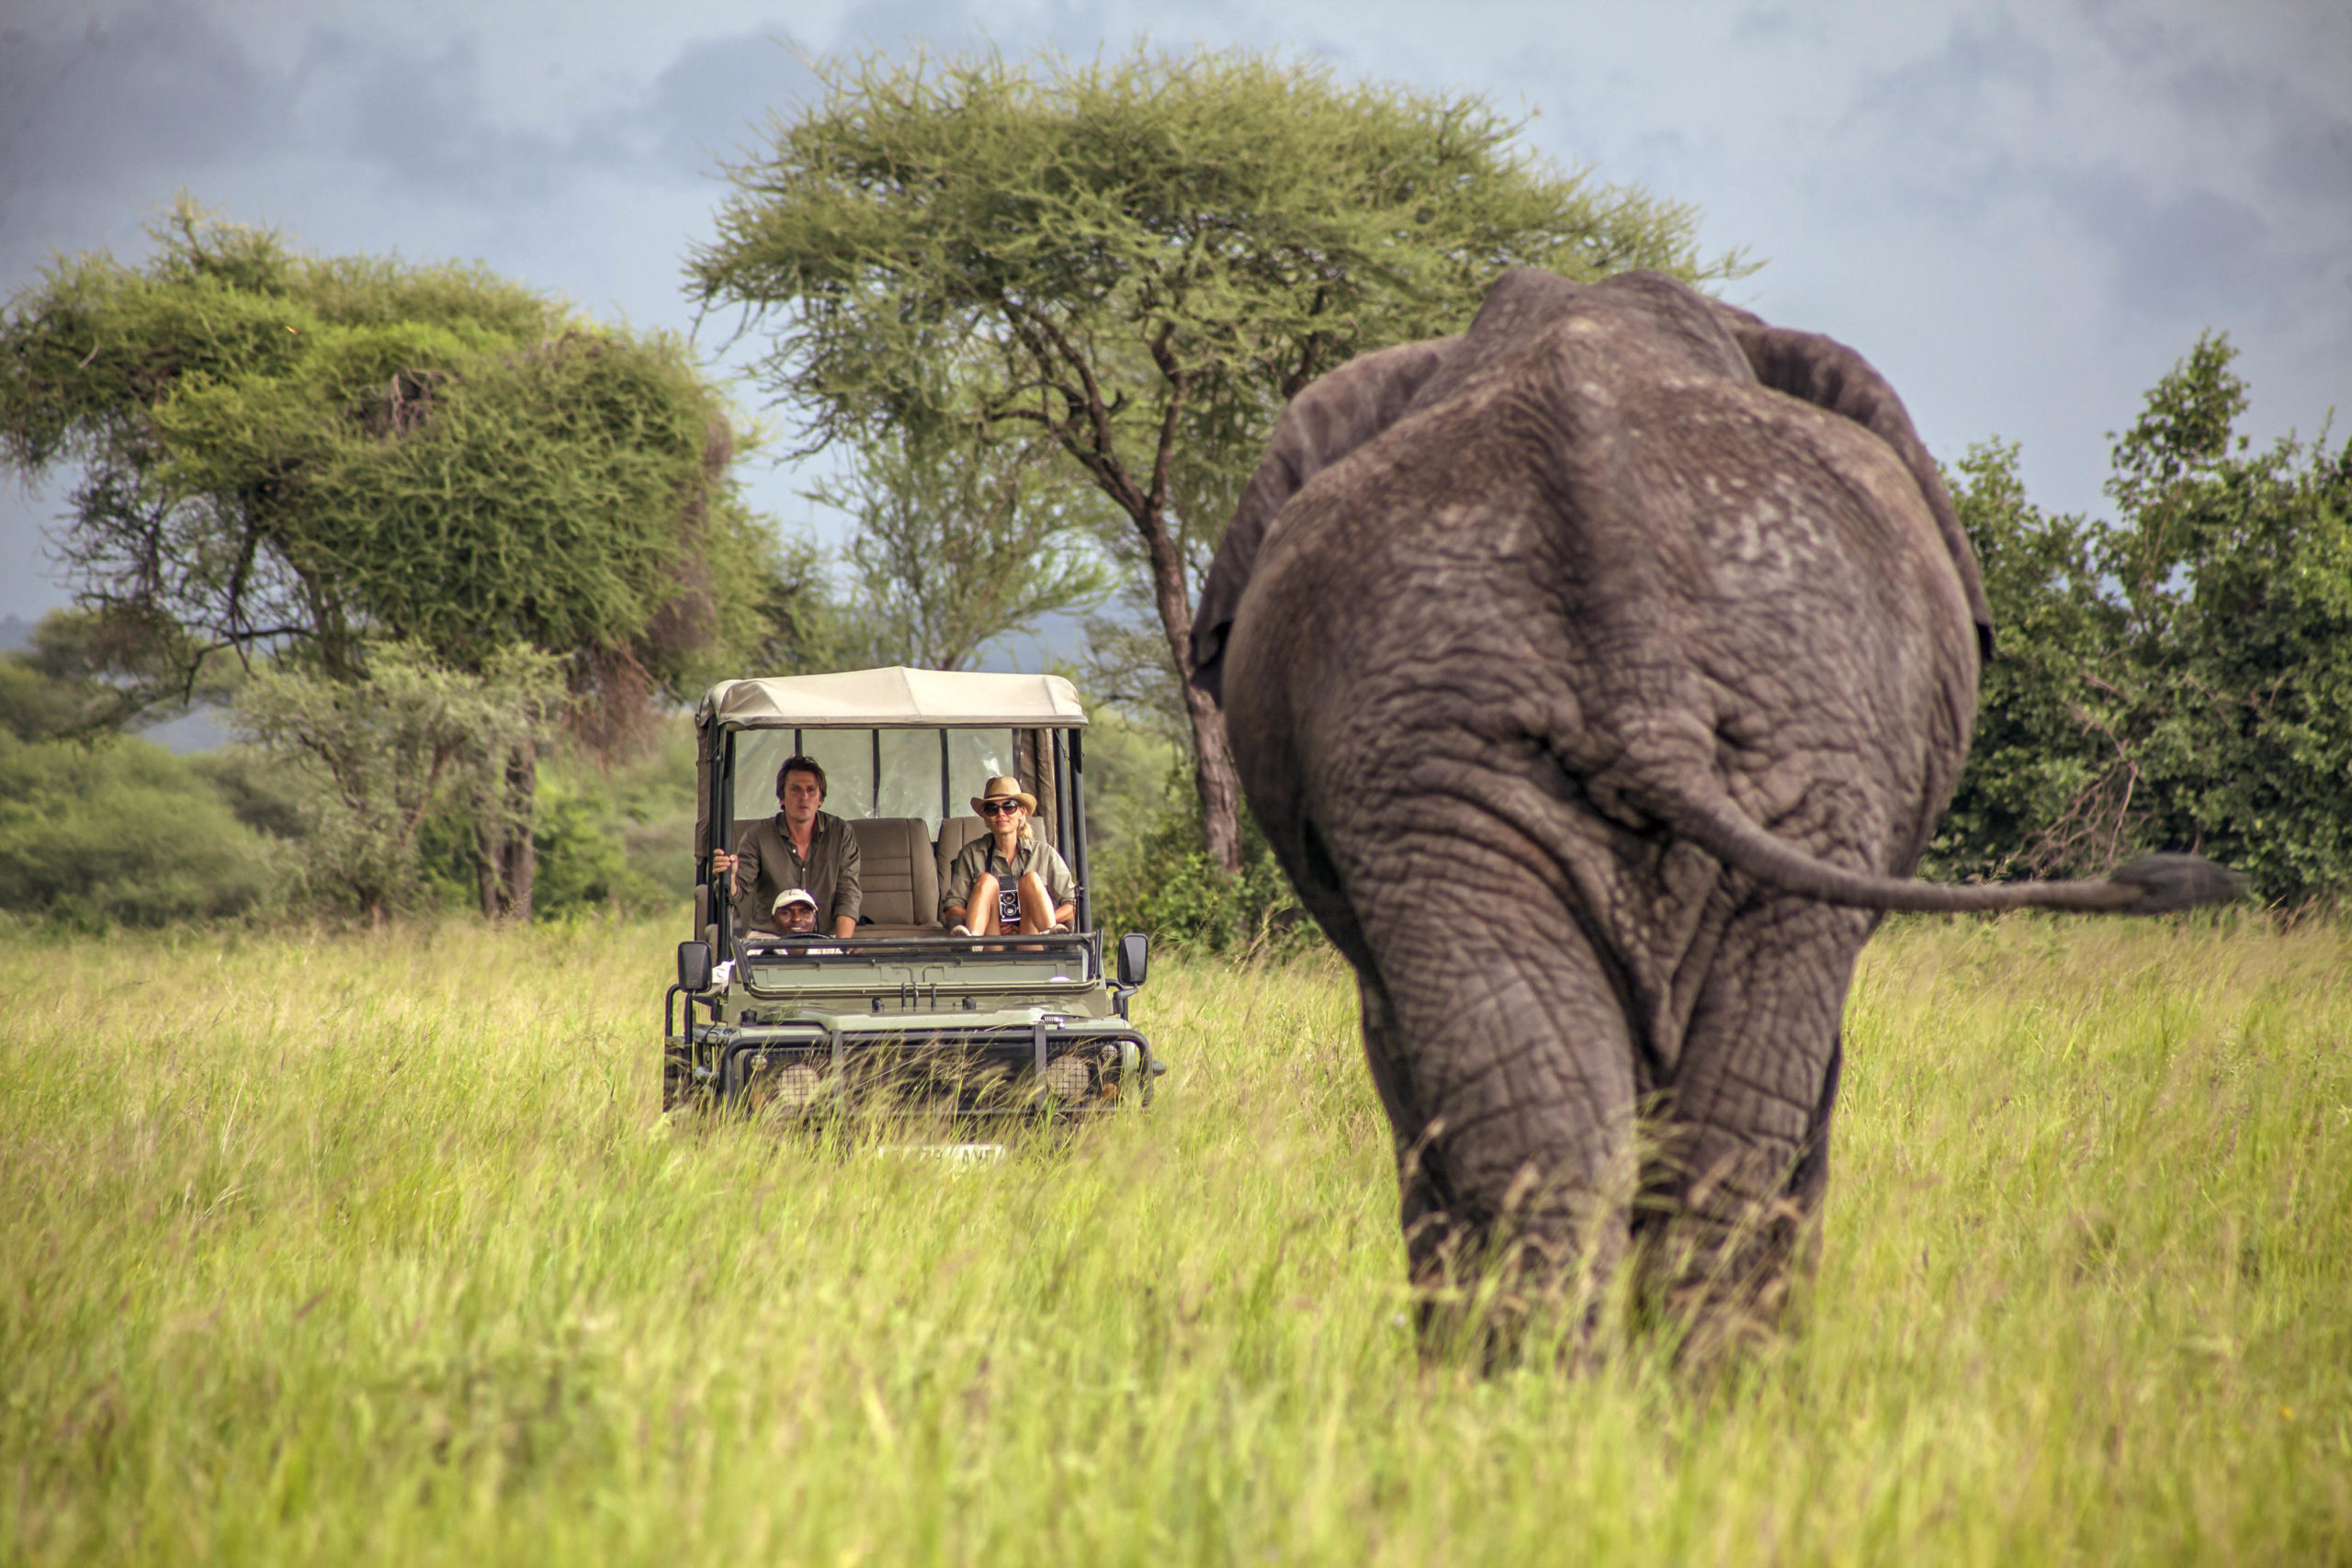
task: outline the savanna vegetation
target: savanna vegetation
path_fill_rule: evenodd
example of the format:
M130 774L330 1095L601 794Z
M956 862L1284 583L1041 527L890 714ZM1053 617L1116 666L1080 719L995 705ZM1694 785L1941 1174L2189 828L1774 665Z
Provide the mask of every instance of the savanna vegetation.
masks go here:
M528 919L534 901L537 763L565 694L574 737L609 750L637 739L657 696L682 697L748 663L790 657L797 582L790 553L742 507L729 475L737 441L725 402L680 341L590 322L551 298L481 268L304 254L274 232L208 217L186 200L152 229L153 254L137 265L101 254L60 259L0 310L0 462L30 478L63 468L76 479L56 541L79 601L81 669L13 670L80 684L106 701L62 705L19 689L29 729L91 735L165 704L225 697L252 738L314 777L307 807L322 851L349 857L352 874L310 884L332 903L378 919L413 902L417 831L445 796L469 805L481 911Z
M1231 502L1285 396L1352 354L1458 328L1499 268L1535 264L1583 277L1643 265L1706 283L1749 270L1741 254L1702 255L1690 209L1534 156L1515 122L1476 97L1343 82L1314 64L1148 51L1088 63L978 55L820 62L825 88L736 169L711 241L691 247L691 292L771 333L762 377L801 441L842 459L808 491L854 525L833 558L746 512L733 480L744 425L682 343L594 323L530 288L473 268L305 254L280 236L175 209L143 263L64 258L0 311L0 454L20 472L79 475L61 540L81 602L0 661L0 766L24 784L0 818L0 909L75 923L439 911L458 893L493 918L645 908L682 878L681 811L615 779L684 778L676 710L713 677L899 662L967 668L1001 637L1091 610L1072 667L1095 715L1098 909L1211 952L1290 944L1298 911L1236 795L1218 717L1185 683L1190 604ZM2015 444L1986 442L1958 459L1952 488L1984 564L2001 648L1985 675L1976 748L1926 870L1940 877L2086 874L2146 850L2199 850L2241 868L2277 908L2335 908L2352 874L2352 448L2290 438L2257 453L2235 429L2248 400L2225 337L2210 333L2154 388L2114 449L2109 519L2050 515L2024 493ZM175 762L113 738L191 700L219 704L250 752ZM174 842L98 863L132 800L174 806Z
M1351 988L1237 807L1218 726L1182 681L1197 576L1283 397L1358 351L1456 328L1503 265L1732 277L1747 264L1698 254L1689 209L1537 161L1490 107L1248 58L1141 54L1107 63L850 61L736 177L693 288L775 331L767 388L846 462L819 492L855 524L833 561L746 511L732 478L745 427L684 344L607 326L481 269L306 255L278 235L175 211L145 260L64 259L0 312L0 460L78 476L62 536L80 598L0 670L0 1559L138 1562L2337 1562L2352 1551L2352 934L2336 919L1894 921L1865 953L1853 992L1822 1267L1794 1334L1707 1376L1677 1365L1675 1324L1606 1313L1588 1377L1422 1361L1408 1323L1387 1128L1361 1065ZM1089 784L1102 923L1171 937L1136 1017L1175 1066L1155 1108L974 1165L909 1156L856 1125L815 1136L658 1113L655 1005L689 892L693 767L680 705L711 677L894 661L964 666L1003 632L1088 610ZM2326 911L2352 881L2352 445L2247 446L2226 339L2201 340L2116 442L2111 519L2051 516L2023 492L2014 445L1973 448L1953 472L2001 632L1969 769L1928 869L1943 876L2090 872L2142 850L2197 848L2245 868L2274 909ZM134 731L192 703L213 705L239 743L178 757Z
M1160 966L1136 1014L1177 1065L1152 1110L978 1166L889 1154L859 1132L831 1142L658 1117L645 987L664 965L676 922L402 927L376 936L44 938L0 947L0 1254L11 1261L0 1304L0 1556L21 1563L654 1562L2343 1562L2352 1533L2352 940L2335 923L2121 922L1897 920L1865 954L1848 1015L1848 1066L1818 1279L1798 1334L1709 1383L1672 1370L1672 1330L1606 1329L1601 1364L1586 1378L1419 1364L1408 1326L1385 1122L1359 1062L1351 984L1332 959Z
M2352 888L2352 445L2288 437L2259 452L2235 428L2250 397L2225 337L2209 333L2147 395L2138 418L2116 441L2108 491L2114 517L2051 516L2030 502L2017 475L2018 446L1990 442L1960 461L1954 499L1983 565L2001 648L1984 676L1973 756L1929 861L1931 872L1994 876L2091 874L2147 850L2196 850L2244 870L2263 899L2283 908L2339 904Z

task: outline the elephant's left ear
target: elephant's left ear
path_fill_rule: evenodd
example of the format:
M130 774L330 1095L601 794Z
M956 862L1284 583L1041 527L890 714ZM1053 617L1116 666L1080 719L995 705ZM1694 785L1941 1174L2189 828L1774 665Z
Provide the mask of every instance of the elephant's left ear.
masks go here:
M1928 504L1958 571L1976 631L1981 660L1991 660L1995 635L1978 563L1937 468L1892 386L1860 354L1828 337L1770 326L1747 312L1718 305L1719 319L1737 342L1761 384L1853 420L1874 433L1894 448L1911 473Z
M1191 631L1192 682L1221 704L1221 662L1234 615L1249 581L1258 551L1276 514L1308 480L1396 423L1461 339L1449 337L1407 344L1359 356L1309 384L1288 403L1276 424L1268 452L1248 483L1205 577Z

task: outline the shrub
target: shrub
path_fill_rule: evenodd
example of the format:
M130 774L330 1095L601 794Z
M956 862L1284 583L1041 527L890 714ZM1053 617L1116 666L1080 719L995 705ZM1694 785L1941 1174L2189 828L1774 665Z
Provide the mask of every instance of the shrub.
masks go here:
M1144 931L1155 938L1215 953L1251 952L1311 944L1319 940L1318 930L1299 907L1290 883L1252 817L1244 812L1242 868L1237 875L1225 875L1208 855L1190 791L1171 785L1153 824L1103 860L1096 898L1096 923L1106 931Z
M0 733L0 908L50 918L81 928L159 925L170 920L267 913L282 905L289 866L285 853L241 820L195 767L151 742L125 738L88 744L68 741L26 743Z
M2225 339L2208 335L2149 392L2141 417L2113 447L2114 522L2046 516L2025 499L2012 447L1979 446L1962 464L1954 498L1982 561L2001 648L1982 686L1976 745L1928 863L1939 874L2090 874L2144 851L2198 851L2237 866L2273 905L2339 904L2352 888L2352 448L2287 439L2260 453L2233 428L2248 398Z

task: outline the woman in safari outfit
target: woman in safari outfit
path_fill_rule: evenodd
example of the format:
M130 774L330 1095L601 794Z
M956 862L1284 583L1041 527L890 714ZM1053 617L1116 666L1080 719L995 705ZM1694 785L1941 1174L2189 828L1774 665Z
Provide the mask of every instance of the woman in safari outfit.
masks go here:
M1012 776L989 778L981 795L970 801L990 832L965 847L951 863L943 896L942 919L956 935L1036 934L1069 930L1074 919L1075 882L1059 852L1037 835L1030 821L1038 803Z

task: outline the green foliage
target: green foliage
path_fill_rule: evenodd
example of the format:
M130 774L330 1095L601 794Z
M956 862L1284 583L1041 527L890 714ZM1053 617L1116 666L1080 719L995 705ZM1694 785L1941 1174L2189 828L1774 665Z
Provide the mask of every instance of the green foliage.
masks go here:
M180 656L184 641L169 627L160 627L133 615L52 609L36 626L27 650L0 652L0 726L22 741L70 737L89 738L116 731L133 720L161 716L192 698L216 698L221 694L216 682L187 682L187 661ZM175 682L182 703L165 704L141 700L142 682L149 692Z
M824 1563L1860 1565L2341 1564L2352 1551L2352 942L2339 924L1894 920L1860 959L1817 1279L1800 1331L1712 1381L1676 1371L1669 1339L1600 1323L1601 1355L1578 1374L1421 1364L1409 1329L1391 1134L1363 1066L1351 980L1340 963L1156 963L1134 1016L1173 1066L1149 1110L975 1163L907 1157L863 1129L831 1141L659 1117L652 1028L680 931L663 920L277 938L168 932L134 942L0 941L0 1253L11 1269L0 1328L0 1558L46 1564Z
M2150 392L2142 417L2116 444L2109 493L2120 509L2114 523L2049 518L2027 502L2015 476L2015 448L1980 448L1962 463L1955 497L1983 560L2002 650L1985 682L1977 748L1932 854L1944 871L2085 874L2146 849L2194 849L2243 869L2264 898L2289 907L2352 894L2352 448L2287 439L2258 454L2233 428L2247 400L2225 339L2209 335Z
M317 896L373 918L416 903L419 894L418 836L430 814L454 800L479 831L517 811L511 759L545 744L560 712L560 683L551 658L520 647L485 660L480 673L447 669L413 643L379 647L363 678L340 682L284 665L258 668L234 699L234 721L248 738L301 773L315 786L300 804L306 823L301 853L308 886ZM514 829L532 832L527 791Z
M294 845L310 831L306 802L315 786L302 770L288 768L282 756L260 748L234 743L182 759L198 776L203 778L241 823L270 839Z
M539 883L534 904L535 918L560 918L596 910L639 912L673 909L691 898L694 884L693 848L695 769L691 719L684 714L666 715L638 753L626 760L601 758L566 744L543 767L537 836Z
M1994 618L1998 652L1982 672L1974 740L1966 770L1931 852L1932 869L1990 877L2062 875L2107 868L2117 851L2117 818L2104 792L2129 723L2109 652L2120 636L2121 612L2104 593L2094 559L2094 530L2079 517L2052 517L2029 502L2017 469L2018 447L1993 443L1970 448L1951 485L1955 506L1976 550Z
M769 539L746 513L727 476L734 442L723 403L676 339L586 324L548 298L478 269L302 255L268 231L208 220L185 202L154 232L157 254L142 268L98 254L62 262L16 295L0 319L0 455L27 475L66 462L83 471L64 546L85 603L185 637L179 661L190 669L209 650L259 651L294 642L338 675L361 667L368 639L417 639L446 661L470 666L521 640L577 660L576 682L609 684L614 673L681 693L768 635L763 607L788 592Z
M1082 740L1091 861L1097 874L1116 865L1131 846L1159 827L1168 811L1179 808L1184 795L1182 745L1155 724L1136 724L1124 705L1107 700L1080 679L1080 690L1090 721Z
M539 766L531 828L536 863L530 915L539 920L673 910L691 899L693 889L694 765L691 719L684 714L663 715L625 758L560 738ZM475 818L462 807L428 817L417 835L423 902L459 907L476 895Z
M1091 547L1099 524L1093 496L1054 470L1046 450L917 435L901 429L863 441L847 483L819 485L811 497L856 516L859 526L848 550L854 592L841 612L843 665L905 665L943 670L966 669L986 644L1003 635L1029 631L1046 615L1092 607L1110 589L1107 569Z
M624 842L608 829L595 799L563 788L548 788L543 785L535 817L534 837L537 865L533 901L533 918L560 918L596 908L650 903L654 900L628 897L636 889Z
M177 920L269 914L281 905L288 878L283 856L263 836L240 821L195 767L150 742L123 737L89 743L54 740L29 744L0 734L0 909L96 930L112 924L149 928Z
M0 651L0 728L19 741L39 741L86 731L91 727L92 712L103 696L95 684L63 681L43 671L35 661L13 651Z
M738 191L692 265L705 300L778 312L769 384L800 402L819 440L914 418L979 414L1064 435L1146 484L1170 417L1217 455L1221 467L1250 461L1280 401L1327 368L1388 344L1460 329L1494 275L1518 264L1592 278L1643 265L1701 278L1736 272L1737 259L1699 260L1691 209L1550 168L1517 144L1519 128L1474 96L1419 93L1392 85L1342 85L1327 68L1234 53L1137 53L1114 62L1011 64L997 55L899 64L879 54L816 65L826 96L777 130L773 153L734 171ZM1107 446L1060 423L1100 391L1113 431Z
M1161 792L1159 812L1096 854L1098 889L1094 912L1099 928L1111 933L1138 930L1192 950L1213 953L1284 952L1317 945L1319 932L1299 905L1292 886L1252 818L1244 812L1241 870L1224 872L1204 849L1198 815L1188 808L1182 761ZM1097 816L1090 795L1090 828Z

